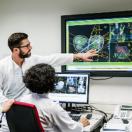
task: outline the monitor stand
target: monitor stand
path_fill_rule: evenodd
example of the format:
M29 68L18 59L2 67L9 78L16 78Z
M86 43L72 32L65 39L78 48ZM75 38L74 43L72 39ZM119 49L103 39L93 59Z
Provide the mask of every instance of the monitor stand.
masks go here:
M74 108L73 108L72 104L74 103L66 103L66 109L65 107L66 111L68 111L75 114L80 114L81 113L80 110L78 110Z
M72 111L72 103L66 103L66 108L65 106L66 111Z

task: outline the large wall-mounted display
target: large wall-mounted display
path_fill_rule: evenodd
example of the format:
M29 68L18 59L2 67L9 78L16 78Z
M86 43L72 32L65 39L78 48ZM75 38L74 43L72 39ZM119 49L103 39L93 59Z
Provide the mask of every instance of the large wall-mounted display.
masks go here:
M92 14L70 15L66 15L61 17L61 24L62 30L61 28L62 38L62 53L78 53L78 52L82 53L86 52L91 49L96 49L99 56L93 58L93 62L85 62L79 61L79 60L69 65L64 66L62 69L64 71L70 71L77 72L75 71L82 72L83 71L90 72L92 76L119 76L117 77L124 76L132 76L132 11L121 11L119 12L97 13Z

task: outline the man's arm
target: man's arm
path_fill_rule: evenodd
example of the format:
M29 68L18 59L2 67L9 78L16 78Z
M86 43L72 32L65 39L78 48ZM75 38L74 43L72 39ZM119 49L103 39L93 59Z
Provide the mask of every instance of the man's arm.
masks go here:
M10 108L14 102L14 99L10 99L2 103L2 105L0 107L0 112L7 112Z
M68 54L63 53L55 54L47 56L36 56L36 58L32 59L34 61L29 64L34 65L40 63L45 63L49 64L53 66L59 66L69 64L73 62L75 60L90 61L94 60L92 58L92 57L97 56L99 55L97 54L96 50L90 50L85 53L76 53L78 54L66 53Z

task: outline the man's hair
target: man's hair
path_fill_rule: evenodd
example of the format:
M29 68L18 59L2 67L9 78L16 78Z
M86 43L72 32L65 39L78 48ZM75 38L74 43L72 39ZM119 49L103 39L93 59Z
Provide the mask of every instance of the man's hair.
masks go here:
M41 94L50 92L54 90L55 76L55 69L51 66L47 64L41 63L42 64L38 64L34 66L33 66L28 70L27 71L25 74L25 77L24 75L23 80L27 88L34 93L36 93Z
M21 41L28 38L28 35L25 33L17 32L19 33L13 33L13 34L9 36L8 41L8 45L11 51L13 51L13 48L18 47L21 45Z

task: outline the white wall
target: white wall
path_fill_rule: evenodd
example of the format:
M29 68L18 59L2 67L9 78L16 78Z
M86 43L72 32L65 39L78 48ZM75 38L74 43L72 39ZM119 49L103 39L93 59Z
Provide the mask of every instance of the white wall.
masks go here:
M0 0L0 58L9 54L10 52L7 46L7 42L8 36L14 32L25 32L29 34L33 47L33 53L43 55L45 55L53 53L60 52L61 46L61 40L60 17L61 15L76 14L90 13L101 12L115 11L128 10L132 10L132 0ZM113 78L112 79L99 81L91 80L90 89L90 102L100 107L109 111L114 109L106 104L111 104L126 103L131 104L132 98L131 94L132 92L131 82L132 78L125 78Z

